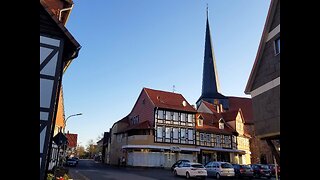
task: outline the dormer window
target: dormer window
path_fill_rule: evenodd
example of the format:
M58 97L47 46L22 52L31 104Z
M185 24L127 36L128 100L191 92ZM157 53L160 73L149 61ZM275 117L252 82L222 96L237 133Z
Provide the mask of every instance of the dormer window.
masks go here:
M224 129L224 123L222 119L220 119L219 122L219 129Z
M199 115L196 120L197 124L197 126L203 126L203 119L201 115Z

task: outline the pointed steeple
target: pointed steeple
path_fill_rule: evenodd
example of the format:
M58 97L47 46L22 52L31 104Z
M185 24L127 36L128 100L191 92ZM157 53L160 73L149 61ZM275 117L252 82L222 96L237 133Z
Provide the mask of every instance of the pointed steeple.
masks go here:
M202 95L218 93L220 92L220 88L217 70L216 62L214 52L212 45L212 43L210 29L208 17L208 8L207 11L207 17L206 28L205 47L204 57L203 72L202 91Z
M214 99L227 99L227 97L223 96L220 92L220 87L215 57L213 48L210 30L208 15L208 6L207 9L207 16L206 27L205 44L204 59L203 68L202 89L202 93L196 104L199 105L202 99L213 103Z

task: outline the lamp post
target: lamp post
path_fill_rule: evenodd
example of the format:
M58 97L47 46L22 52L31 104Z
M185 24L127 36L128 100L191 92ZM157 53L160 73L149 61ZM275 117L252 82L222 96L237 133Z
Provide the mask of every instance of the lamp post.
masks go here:
M76 114L69 115L65 120L64 118L64 121L63 134L66 135L65 130L66 124L68 119L71 117L82 115L82 113L78 113ZM65 159L67 154L66 152L67 148L67 144L65 144L64 148L65 146L64 151L64 155L63 155Z
M69 115L64 121L63 133L65 134L65 129L67 121L70 117L82 115L82 113L76 113L78 114Z

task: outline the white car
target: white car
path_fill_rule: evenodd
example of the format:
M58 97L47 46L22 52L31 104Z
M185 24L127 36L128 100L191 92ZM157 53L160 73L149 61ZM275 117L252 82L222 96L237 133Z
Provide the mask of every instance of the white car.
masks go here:
M192 177L202 177L200 178L205 179L207 176L207 172L205 168L202 164L198 163L186 162L185 163L181 163L179 166L174 168L174 174L177 176L186 176L188 179Z

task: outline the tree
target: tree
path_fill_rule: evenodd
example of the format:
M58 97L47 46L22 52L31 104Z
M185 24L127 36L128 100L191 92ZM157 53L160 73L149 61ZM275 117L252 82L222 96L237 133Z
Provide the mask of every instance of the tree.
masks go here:
M86 152L84 147L81 145L82 146L77 146L76 151L76 155L77 153L78 157L82 157L81 158L85 157Z
M94 141L91 139L90 139L87 144L86 151L87 153L88 151L89 158L92 158L96 153L97 147L96 149L97 145L95 145Z

